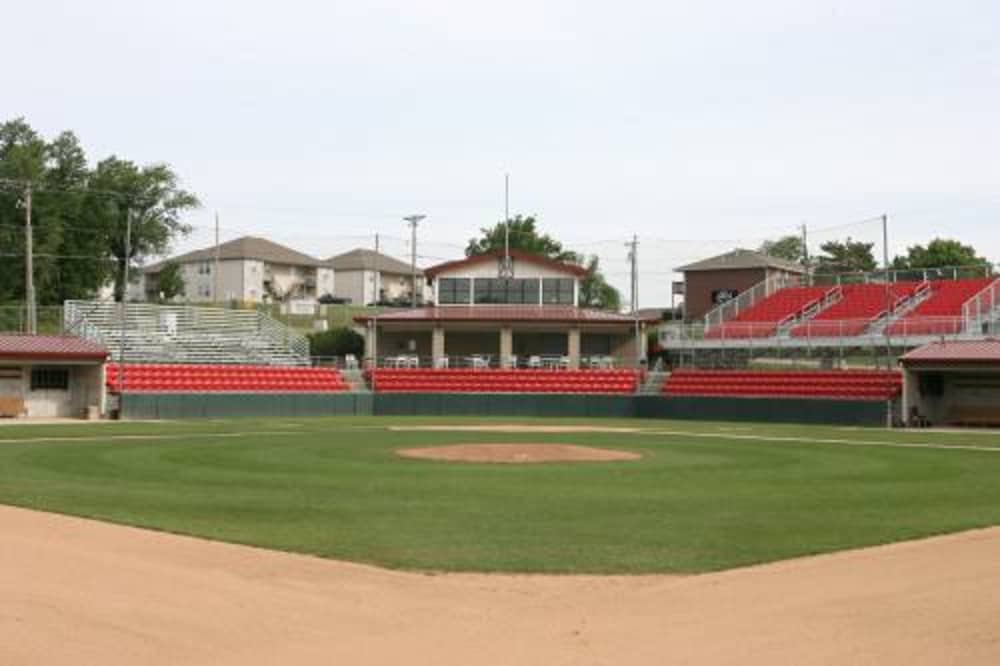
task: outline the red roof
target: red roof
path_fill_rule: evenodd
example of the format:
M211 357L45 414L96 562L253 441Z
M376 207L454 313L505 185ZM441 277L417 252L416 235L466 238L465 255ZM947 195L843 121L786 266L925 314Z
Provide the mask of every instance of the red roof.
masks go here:
M108 351L102 345L77 337L69 336L0 334L0 358L34 360L38 359L53 360L85 360L104 361L108 356Z
M387 323L398 322L530 322L607 324L633 324L635 320L632 316L613 312L580 308L569 306L480 305L476 306L455 305L398 310L378 315L378 321ZM355 321L368 322L372 316L358 316ZM658 318L640 317L640 321L651 321L659 319Z
M585 268L576 264L558 261L544 256L512 248L509 255L516 260L532 263L568 273L581 277L588 273ZM483 254L447 262L433 266L424 270L426 277L433 278L439 273L490 261L495 261L503 256L503 252L498 250Z
M904 355L901 360L906 364L939 363L1000 363L1000 340L994 339L984 339L986 340L968 341L934 342L914 350Z

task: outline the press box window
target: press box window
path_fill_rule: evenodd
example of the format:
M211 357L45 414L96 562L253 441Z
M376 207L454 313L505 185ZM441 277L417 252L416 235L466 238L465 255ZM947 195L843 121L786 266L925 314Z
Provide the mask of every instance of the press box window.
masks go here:
M468 278L441 278L438 284L438 298L439 304L468 304L470 300L471 288L471 280Z
M543 303L548 304L572 305L574 302L574 280L571 278L544 278L542 286Z
M31 374L31 390L68 390L69 386L69 371L65 369L51 368L33 368Z

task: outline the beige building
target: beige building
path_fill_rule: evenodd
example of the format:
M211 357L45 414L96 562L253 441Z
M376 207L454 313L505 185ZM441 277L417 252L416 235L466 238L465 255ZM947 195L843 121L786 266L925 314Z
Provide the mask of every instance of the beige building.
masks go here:
M338 298L349 299L353 305L367 305L379 302L409 303L412 292L412 269L411 265L389 256L366 249L359 248L330 258L324 264L333 270L336 276L334 294ZM425 302L427 294L424 272L418 268L416 273L419 302Z
M247 236L220 244L217 252L214 246L193 251L147 267L143 270L138 284L131 287L135 300L159 300L158 280L160 272L167 263L175 263L180 266L185 289L184 295L176 299L188 302L222 302L235 300L249 303L266 302L315 301L324 295L335 293L334 272L332 268L311 256L262 238Z
M587 273L582 267L514 250L510 272L503 270L503 256L493 253L441 264L425 270L435 306L384 312L376 319L367 315L356 320L366 326L367 358L378 358L381 364L417 361L421 366L452 367L488 365L494 367L635 367L646 354L646 327L651 321L627 315L578 307L581 281Z
M89 411L94 417L103 413L106 406L105 367L108 351L100 345L77 337L40 335L0 335L0 417L50 418L55 417L82 417Z

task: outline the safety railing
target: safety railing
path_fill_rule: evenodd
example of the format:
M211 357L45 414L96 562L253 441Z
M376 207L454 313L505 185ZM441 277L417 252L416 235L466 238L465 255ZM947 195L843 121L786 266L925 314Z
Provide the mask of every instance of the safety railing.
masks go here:
M962 307L962 314L965 330L971 333L992 331L996 328L998 319L1000 315L1000 279L997 279L966 302Z
M779 274L768 278L716 307L705 315L704 322L707 327L718 326L736 317L741 313L751 308L759 302L780 290L789 287L798 286L801 282L801 277L785 274Z

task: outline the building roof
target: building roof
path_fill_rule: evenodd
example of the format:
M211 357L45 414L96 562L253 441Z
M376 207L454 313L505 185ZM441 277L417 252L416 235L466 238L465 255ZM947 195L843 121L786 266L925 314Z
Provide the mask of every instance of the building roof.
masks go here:
M512 249L509 254L514 259L546 267L581 277L586 275L586 269L576 264L558 261L541 255L520 250ZM426 269L425 273L430 279L443 272L451 271L490 261L496 261L504 255L500 249L487 253L439 264Z
M801 264L768 255L759 251L743 249L735 249L729 252L677 268L677 272L736 270L773 268L801 274L805 273L805 269Z
M635 319L630 315L607 311L556 305L545 306L491 305L451 305L445 306L410 309L402 309L379 314L378 323L469 322L500 323L509 322L573 323L592 324L634 324ZM357 322L366 322L373 318L370 314L356 317ZM644 319L640 317L640 321L655 321L656 318Z
M0 334L0 358L34 360L83 360L104 361L108 355L108 350L101 345L82 338L71 336Z
M262 261L273 264L316 267L323 264L318 259L266 239L252 236L246 236L219 244L218 252L220 260L238 260L245 259ZM158 273L165 263L171 262L180 264L214 260L216 255L215 245L207 248L192 251L146 267L143 272Z
M904 364L954 363L963 364L1000 364L1000 339L986 339L973 341L944 341L931 343L907 353L901 359Z
M358 248L330 258L323 263L337 271L368 270L377 270L383 273L411 275L412 265L369 249ZM417 274L422 275L423 271L418 267Z

